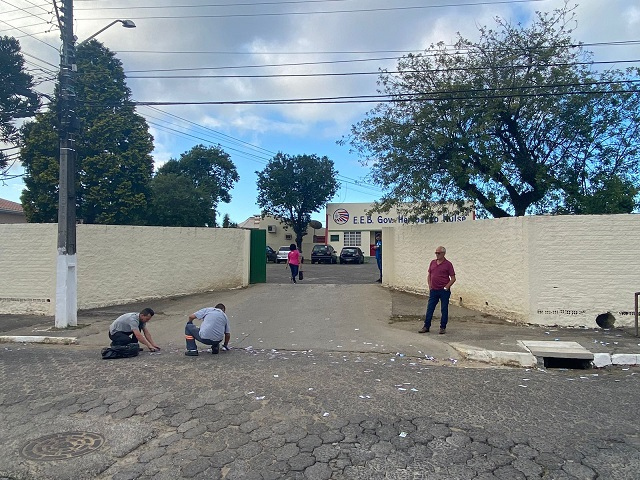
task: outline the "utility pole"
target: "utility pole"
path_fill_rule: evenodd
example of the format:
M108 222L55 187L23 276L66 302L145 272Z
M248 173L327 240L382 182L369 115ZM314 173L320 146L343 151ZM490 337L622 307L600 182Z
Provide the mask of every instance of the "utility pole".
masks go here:
M55 319L55 327L64 328L77 325L77 272L76 239L76 154L73 133L76 128L75 105L76 101L74 77L76 68L75 57L75 40L73 32L73 0L63 0L60 19L62 46L60 59L59 94L59 110L58 114L60 150L59 179L58 229L57 248L57 269Z

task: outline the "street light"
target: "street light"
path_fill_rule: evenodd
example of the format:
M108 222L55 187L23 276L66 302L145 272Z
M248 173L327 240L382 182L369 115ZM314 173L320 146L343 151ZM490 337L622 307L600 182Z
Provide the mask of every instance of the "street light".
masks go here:
M110 23L100 30L89 37L83 41L77 44L77 46L81 46L98 35L104 31L117 23L121 23L123 27L128 28L135 28L136 26L133 21L128 19L124 20L118 19Z
M75 38L73 34L73 0L63 0L62 14L60 18L62 45L60 61L60 81L59 137L60 151L57 255L55 321L55 328L64 328L77 325L77 271L76 248L76 193L75 189L76 171L75 145L73 136L77 123L75 116L75 100L74 77L76 69L75 58ZM130 20L115 20L79 44L82 45L116 23L120 23L126 28L135 28L135 23Z

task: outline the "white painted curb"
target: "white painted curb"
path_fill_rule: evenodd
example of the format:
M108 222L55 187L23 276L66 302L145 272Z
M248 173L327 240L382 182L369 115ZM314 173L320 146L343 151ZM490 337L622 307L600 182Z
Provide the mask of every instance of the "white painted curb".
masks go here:
M602 368L608 366L612 364L611 354L607 353L594 353L593 365L597 368Z
M77 337L62 337L40 336L0 336L0 343L33 343L56 344L62 344L66 345L71 344L77 344Z
M524 352L495 351L482 349L464 344L456 343L450 343L450 345L467 359L486 363L513 366L532 367L537 365L537 358L530 353Z

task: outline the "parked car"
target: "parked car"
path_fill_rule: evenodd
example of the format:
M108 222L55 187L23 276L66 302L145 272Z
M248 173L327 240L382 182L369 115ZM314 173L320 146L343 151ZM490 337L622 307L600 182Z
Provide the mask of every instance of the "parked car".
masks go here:
M319 263L324 262L333 264L337 263L337 253L333 247L329 245L314 245L311 254L311 263Z
M285 245L287 246L281 246L278 251L277 254L276 263L286 262L288 259L288 255L291 250L289 245Z
M271 247L267 245L266 248L266 261L269 262L269 261L276 262L277 260L277 252Z
M340 264L349 263L353 263L364 264L364 255L362 251L359 247L343 247L340 253L339 260Z

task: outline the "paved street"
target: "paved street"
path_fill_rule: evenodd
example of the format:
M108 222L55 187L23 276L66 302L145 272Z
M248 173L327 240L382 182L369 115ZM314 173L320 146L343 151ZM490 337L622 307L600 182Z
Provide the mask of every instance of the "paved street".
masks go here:
M3 347L0 356L0 373L2 380L0 435L2 439L0 477L15 479L65 478L162 479L189 478L305 478L368 479L372 478L489 479L545 478L550 479L637 479L640 475L640 429L634 410L640 378L633 369L600 371L528 371L521 369L482 369L435 365L426 360L376 354L324 353L236 349L216 356L202 352L199 357L183 357L182 352L146 353L136 358L103 362L93 348L32 345ZM24 458L27 443L53 433L87 432L105 439L99 448L82 456L58 460L47 459L75 453L65 442L27 450L40 456L37 460ZM76 440L85 449L95 441Z
M635 411L639 386L640 368L617 366L602 370L556 370L490 367L452 356L445 339L507 343L522 333L548 335L548 330L508 326L459 307L454 310L450 332L441 337L416 334L425 298L391 292L371 282L372 265L305 265L305 282L289 285L283 264L268 266L269 283L239 290L152 301L158 313L149 325L164 350L158 354L144 352L137 358L103 361L99 354L108 324L118 312L135 310L142 305L112 307L81 313L78 345L0 344L0 479L330 479L640 479L640 424ZM233 350L214 355L202 349L199 357L185 357L181 331L187 314L214 301L225 301L231 317ZM620 332L581 332L586 342L596 335L636 346L637 339L622 338ZM26 330L40 328L32 317Z

